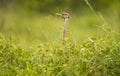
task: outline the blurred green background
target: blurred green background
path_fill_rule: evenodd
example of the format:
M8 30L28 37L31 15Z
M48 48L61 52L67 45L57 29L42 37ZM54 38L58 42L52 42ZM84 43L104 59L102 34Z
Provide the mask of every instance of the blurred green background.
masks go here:
M63 23L63 19L62 19L54 14L58 12L69 12L70 14L70 18L67 29L67 37L71 39L76 42L82 42L87 39L86 38L90 36L95 37L103 33L102 32L100 29L100 27L105 26L103 25L108 26L112 28L117 31L119 31L120 25L120 4L120 0L88 0L92 7L96 13L96 14L92 11L91 10L84 0L0 0L0 32L4 34L7 37L13 38L13 41L17 43L22 46L26 45L26 43L29 47L28 43L31 45L43 43L45 42L54 43L62 39L62 33ZM96 15L97 13L97 17Z

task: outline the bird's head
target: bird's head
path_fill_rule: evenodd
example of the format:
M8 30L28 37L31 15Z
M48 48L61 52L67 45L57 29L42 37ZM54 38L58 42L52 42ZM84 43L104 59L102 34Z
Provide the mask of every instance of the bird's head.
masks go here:
M68 18L69 18L69 13L63 12L61 13L56 13L56 15L60 16L65 19Z

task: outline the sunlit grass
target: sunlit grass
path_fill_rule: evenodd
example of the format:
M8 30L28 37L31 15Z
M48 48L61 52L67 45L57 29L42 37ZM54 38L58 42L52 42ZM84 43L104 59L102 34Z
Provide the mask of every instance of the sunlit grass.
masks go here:
M45 76L51 76L75 75L79 75L84 76L86 75L93 76L103 75L101 76L116 75L114 76L119 75L119 66L120 62L119 58L120 56L119 52L120 48L119 49L120 44L119 42L115 42L117 41L111 37L112 33L108 33L111 31L107 30L107 34L106 34L103 36L96 38L89 38L88 40L86 39L84 43L80 44L77 44L73 42L70 40L65 41L63 45L62 41L54 44L54 45L50 43L47 43L36 45L36 47L30 47L27 49L23 49L23 48L16 45L16 43L12 42L12 41L11 37L10 39L5 38L1 33L0 38L0 51L1 49L0 56L0 73L2 76L11 75L20 75L20 76L24 75L28 75L35 76L33 75L40 76L38 75Z

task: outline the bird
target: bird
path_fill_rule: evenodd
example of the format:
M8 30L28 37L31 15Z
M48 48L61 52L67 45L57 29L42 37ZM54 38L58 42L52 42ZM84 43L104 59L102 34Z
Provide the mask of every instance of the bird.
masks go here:
M66 39L66 35L67 23L70 16L69 13L65 12L61 12L63 13L56 13L56 15L62 17L64 20L63 33L63 40L65 40Z

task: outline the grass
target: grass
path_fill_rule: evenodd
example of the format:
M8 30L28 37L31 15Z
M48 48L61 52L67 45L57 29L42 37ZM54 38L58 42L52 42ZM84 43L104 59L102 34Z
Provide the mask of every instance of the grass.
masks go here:
M120 74L120 39L120 35L119 30L110 29L115 25L111 25L108 23L103 19L103 23L98 21L95 17L99 18L98 13L97 15L89 4L88 4L90 8L94 14L90 13L77 16L72 15L69 22L67 32L67 36L66 40L62 41L62 33L63 23L62 19L57 17L53 15L43 15L35 14L37 15L19 12L18 14L16 11L11 11L7 12L2 10L0 13L1 18L0 19L0 72L0 76L119 76ZM101 14L100 17L100 21L102 17L102 15Z
M62 76L66 75L73 76L118 76L120 75L119 70L120 72L120 58L119 60L120 54L119 55L120 47L120 43L115 41L115 39L109 35L111 35L111 33L109 34L101 37L95 38L90 38L87 40L82 44L76 44L72 42L69 40L64 42L64 44L60 42L61 43L57 43L54 45L48 44L50 43L45 43L38 46L35 47L37 48L32 48L26 49L26 50L21 47L15 45L17 44L13 43L11 38L7 39L1 34L0 37L0 68L0 75L3 76L17 76L15 75L21 76L25 75L34 76Z

